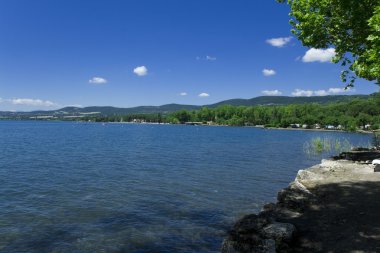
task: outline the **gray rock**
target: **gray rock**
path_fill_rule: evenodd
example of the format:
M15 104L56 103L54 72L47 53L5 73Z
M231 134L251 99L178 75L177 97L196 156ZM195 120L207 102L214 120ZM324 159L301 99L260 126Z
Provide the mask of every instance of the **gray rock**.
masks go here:
M256 233L260 231L263 227L269 223L267 219L267 218L254 214L253 214L245 216L241 219L234 225L233 229L230 234L234 234L234 232L241 235L242 234Z
M261 211L262 212L271 212L275 211L276 207L276 204L272 203L268 203L264 205Z
M291 184L290 186L286 188L279 191L277 198L279 206L284 207L290 210L299 212L303 212L304 209L307 204L311 202L312 198L312 195L307 193L307 192L297 188L293 188Z
M231 239L224 239L223 243L222 244L221 253L238 253L238 252L235 248L235 246L236 242L234 241L229 240Z
M294 247L304 235L302 234L304 221L300 217L305 212L311 212L320 206L324 206L319 201L325 201L325 192L317 187L321 185L333 184L349 181L358 182L367 181L373 178L378 181L380 174L380 164L368 164L368 160L380 159L380 151L358 151L354 152L343 153L342 157L361 162L343 160L339 161L329 160L323 160L321 164L299 172L296 178L289 186L278 193L277 202L266 204L258 215L249 215L239 220L229 232L228 237L223 243L222 253L272 253L276 252L289 253L294 251ZM327 217L322 217L326 223L330 221L329 215L324 215ZM297 232L293 222L298 225L301 232ZM363 161L369 165L362 164Z
M264 247L265 253L276 253L276 244L275 240L271 239L268 239L264 241Z
M295 233L296 229L293 224L276 222L267 213L274 212L278 209L276 205L272 204L268 204L264 206L263 211L259 215L253 214L245 216L237 222L229 233L228 237L223 242L221 252L224 253L276 253L276 248L280 249L284 249L288 248L288 243L291 243ZM288 251L280 251L284 253Z
M344 152L333 158L337 160L342 159L353 161L361 161L372 160L380 158L380 152L377 150L365 150L361 151L356 151Z
M222 246L221 253L276 253L276 244L275 240L271 239L264 239L260 241L260 244L254 245L248 243L233 241L226 239L223 242Z
M296 218L302 215L301 213L293 210L289 210L288 208L273 203L269 203L264 205L259 214L260 217L266 217L270 224L271 223L275 223L273 222L289 219Z
M296 229L294 225L289 223L281 223L278 222L270 224L263 228L263 234L268 238L270 238L280 242L289 242L292 240L295 233Z

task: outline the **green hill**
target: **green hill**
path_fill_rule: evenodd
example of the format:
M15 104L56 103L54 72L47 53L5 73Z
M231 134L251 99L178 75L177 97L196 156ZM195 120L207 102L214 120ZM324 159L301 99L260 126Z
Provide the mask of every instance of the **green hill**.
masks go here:
M170 104L159 106L142 106L127 108L121 108L109 106L93 106L81 108L82 107L65 107L57 110L45 111L19 112L0 112L0 117L7 118L19 118L42 117L46 116L62 118L67 117L76 117L88 115L94 115L98 114L106 116L140 114L168 113L178 111L183 109L188 110L195 110L204 107L214 108L222 105L245 106L270 105L284 105L293 104L316 103L323 104L337 102L348 102L357 99L367 99L372 95L333 95L331 96L299 97L275 96L262 96L249 99L231 99L212 104L201 106L192 105Z
M261 96L249 99L234 99L222 101L208 106L213 108L222 105L246 106L265 105L282 105L295 104L316 103L323 104L335 102L347 102L357 98L361 99L365 99L369 97L369 95L332 95L328 96L324 96L302 97L276 96Z

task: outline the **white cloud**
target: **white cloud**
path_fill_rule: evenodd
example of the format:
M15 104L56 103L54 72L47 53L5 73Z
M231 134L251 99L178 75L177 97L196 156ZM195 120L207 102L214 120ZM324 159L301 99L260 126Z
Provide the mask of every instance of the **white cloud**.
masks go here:
M297 89L291 93L294 96L308 96L306 97L315 96L322 96L333 95L350 92L352 92L355 90L348 88L347 89L341 88L330 88L327 90L314 90L316 91L308 90Z
M89 81L89 83L94 84L106 84L108 82L105 78L99 77L92 77Z
M263 75L266 76L272 76L276 74L276 71L272 69L266 69L262 70Z
M186 92L182 92L178 95L183 96L187 96L187 93Z
M301 97L299 96L304 96L309 97L313 95L315 93L311 90L307 90L298 89L294 90L291 94L293 95L291 96Z
M282 47L289 43L291 41L292 37L281 37L279 38L274 38L266 40L267 43L275 47Z
M331 88L328 90L329 94L336 94L350 92L354 91L353 89L349 88L346 89L342 88Z
M335 50L334 48L322 49L320 49L312 48L308 50L302 58L302 61L305 62L320 62L322 63L327 62L331 62L332 58L336 55Z
M261 93L265 95L272 96L277 96L282 95L282 92L278 90L263 90Z
M6 101L14 105L20 105L37 106L43 106L47 107L56 106L57 104L47 100L36 99L22 98L14 98L12 99L7 99Z
M319 96L325 96L329 95L329 92L325 90L316 90L315 92L314 90L314 95Z
M140 66L135 68L134 68L133 72L137 75L140 76L144 76L148 74L148 69L144 66Z
M197 56L196 59L198 61L202 61L200 60L205 61L216 61L217 59L216 57L207 55L208 56L203 57Z
M216 59L216 57L208 56L207 54L206 59L206 60L211 61L215 61Z
M315 95L320 96L333 95L345 93L349 92L353 92L354 90L355 89L346 88L348 89L342 88L330 88L327 90L319 90L314 92Z
M85 107L83 105L77 104L70 104L68 105L63 106L65 107Z
M211 96L207 93L201 93L197 96L202 97L208 97Z

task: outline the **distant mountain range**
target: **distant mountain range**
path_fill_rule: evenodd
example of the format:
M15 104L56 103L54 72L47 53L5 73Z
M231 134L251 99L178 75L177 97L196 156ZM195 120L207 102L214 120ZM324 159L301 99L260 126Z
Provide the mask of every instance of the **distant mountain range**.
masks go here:
M331 95L329 96L299 97L277 96L261 96L249 99L232 99L223 101L213 104L201 106L176 104L168 104L160 106L142 106L127 108L120 108L109 106L74 107L65 107L57 110L24 112L16 112L0 111L0 117L7 118L14 118L37 117L41 118L58 117L60 118L81 117L88 115L98 115L98 114L107 116L118 115L138 114L169 113L184 109L189 110L195 110L204 107L214 108L222 105L245 106L270 105L285 105L294 104L317 103L323 104L335 102L348 102L354 99L365 99L370 97L372 95Z

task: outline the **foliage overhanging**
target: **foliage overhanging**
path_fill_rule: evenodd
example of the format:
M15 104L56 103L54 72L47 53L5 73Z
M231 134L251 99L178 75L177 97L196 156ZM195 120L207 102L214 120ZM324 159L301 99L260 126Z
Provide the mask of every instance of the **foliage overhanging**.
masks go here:
M363 78L380 84L380 0L276 0L281 3L287 2L291 7L290 15L293 18L289 21L293 27L292 33L302 42L304 46L319 48L325 48L334 47L336 52L336 56L333 60L334 63L340 63L344 68L341 75L342 82L347 83L347 87L353 86L357 77Z

